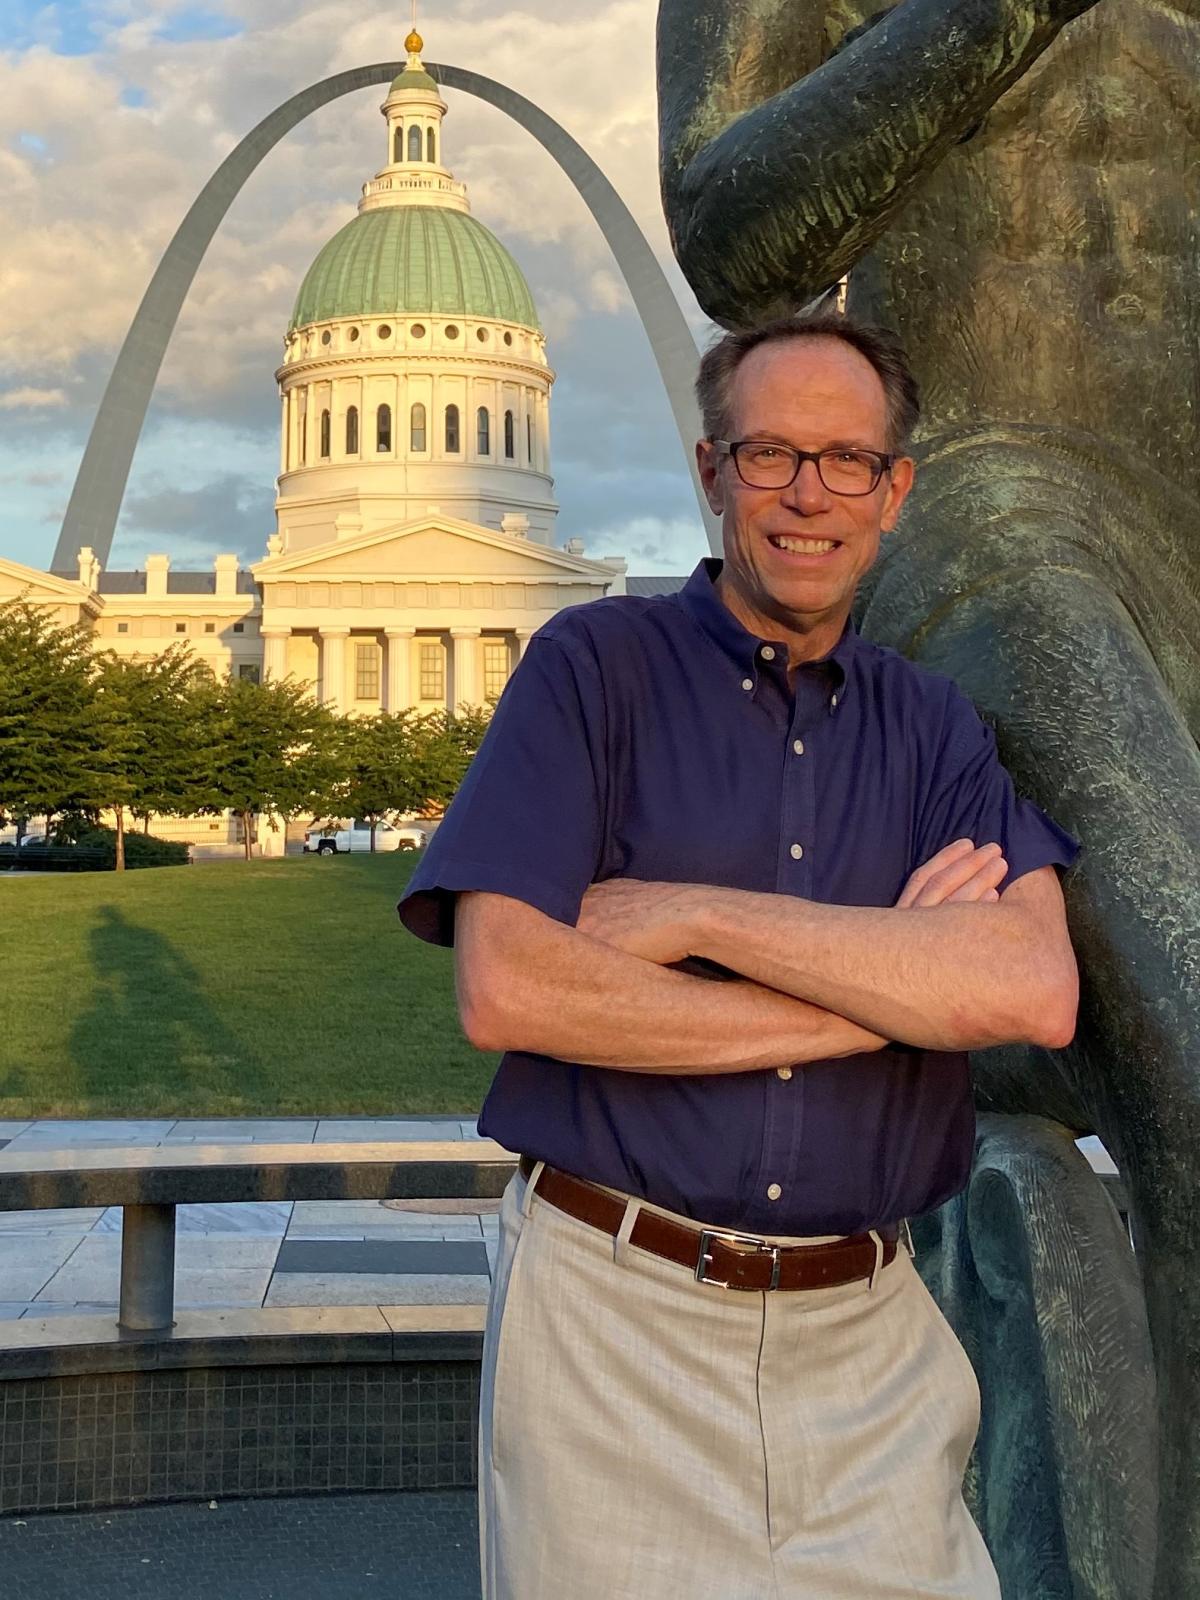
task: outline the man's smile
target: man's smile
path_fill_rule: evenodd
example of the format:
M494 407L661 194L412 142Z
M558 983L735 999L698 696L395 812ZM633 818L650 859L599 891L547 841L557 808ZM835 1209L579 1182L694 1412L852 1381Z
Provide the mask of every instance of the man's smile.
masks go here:
M809 564L826 559L841 548L842 541L831 539L807 538L783 535L768 535L768 543L790 563Z

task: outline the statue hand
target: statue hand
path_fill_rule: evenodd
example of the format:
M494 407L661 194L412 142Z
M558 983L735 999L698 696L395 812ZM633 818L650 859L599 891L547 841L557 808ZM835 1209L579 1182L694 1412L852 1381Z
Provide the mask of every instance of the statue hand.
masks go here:
M976 847L970 839L960 839L945 847L911 874L896 904L896 908L927 908L949 903L996 903L999 898L999 885L1008 873L1008 864L998 844L991 843Z

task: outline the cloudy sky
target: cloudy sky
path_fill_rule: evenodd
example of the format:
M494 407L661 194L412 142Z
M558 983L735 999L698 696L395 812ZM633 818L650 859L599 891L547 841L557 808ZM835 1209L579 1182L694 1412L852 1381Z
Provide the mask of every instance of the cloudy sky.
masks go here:
M36 567L48 566L91 419L122 338L160 255L201 186L241 136L286 97L339 70L402 57L410 5L369 0L314 0L289 9L276 0L0 0L0 554ZM125 499L110 566L137 567L149 551L169 550L175 566L205 566L219 550L258 560L273 526L274 475L278 469L278 406L273 376L294 294L320 246L352 215L360 186L386 159L381 90L371 89L324 107L274 150L242 190L200 268L165 361ZM509 246L533 287L558 377L551 409L560 539L583 537L588 555L626 554L633 572L686 572L706 548L683 458L647 342L598 229L567 179L529 136L489 106L447 90L445 157L469 188L474 214ZM671 259L657 193L653 64L654 0L531 0L519 9L495 0L417 0L427 59L474 69L527 95L563 124L599 162L646 232L701 343L710 331Z

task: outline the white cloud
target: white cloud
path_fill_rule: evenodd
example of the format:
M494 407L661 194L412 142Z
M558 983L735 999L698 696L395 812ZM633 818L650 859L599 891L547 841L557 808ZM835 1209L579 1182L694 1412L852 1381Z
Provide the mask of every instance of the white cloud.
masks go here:
M0 409L9 410L23 410L58 408L68 405L68 395L63 388L44 388L24 387L0 393Z

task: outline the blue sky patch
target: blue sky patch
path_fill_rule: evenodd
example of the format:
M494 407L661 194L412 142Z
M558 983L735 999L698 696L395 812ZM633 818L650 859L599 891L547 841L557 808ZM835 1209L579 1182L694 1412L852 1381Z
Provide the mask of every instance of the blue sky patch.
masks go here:
M94 0L57 0L50 4L37 4L30 0L0 0L0 37L6 50L18 51L41 45L59 54L76 55L93 53L101 47L100 29L103 20Z

